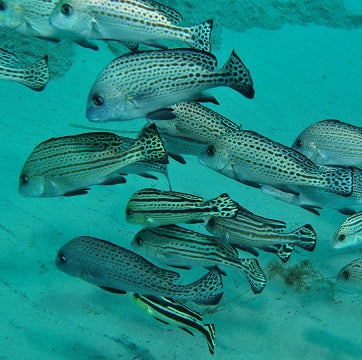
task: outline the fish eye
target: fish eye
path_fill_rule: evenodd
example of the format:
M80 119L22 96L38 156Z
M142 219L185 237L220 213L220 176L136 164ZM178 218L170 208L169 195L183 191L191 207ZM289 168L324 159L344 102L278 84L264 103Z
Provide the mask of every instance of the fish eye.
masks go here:
M103 105L104 104L104 100L103 97L102 97L98 94L94 94L92 97L92 101L94 105L99 106Z
M126 211L126 215L131 216L133 213L133 211L129 208L127 208Z
M67 261L65 256L61 253L58 254L58 259L61 263L65 264Z
M346 235L344 234L340 234L338 237L338 241L344 241L346 239Z
M207 224L207 225L211 227L215 226L215 219L214 218L210 218Z
M7 8L7 6L5 2L4 1L0 1L0 11L5 11Z
M206 151L209 156L213 156L214 155L216 151L215 146L211 145L209 147L208 145L207 151Z
M299 139L297 139L294 144L295 147L300 148L301 146L301 140Z
M20 182L22 185L26 185L27 184L29 180L27 176L24 174L23 173L20 177Z
M142 238L139 236L138 235L135 239L135 241L138 246L142 246Z
M350 277L350 272L348 271L343 271L342 275L345 279L349 279Z
M73 10L72 6L70 4L64 3L66 4L62 4L62 6L60 8L61 13L66 16L68 16L72 14Z

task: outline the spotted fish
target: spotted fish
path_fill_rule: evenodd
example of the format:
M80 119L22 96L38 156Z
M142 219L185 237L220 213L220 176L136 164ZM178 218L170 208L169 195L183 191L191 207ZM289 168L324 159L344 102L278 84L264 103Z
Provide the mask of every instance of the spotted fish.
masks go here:
M59 250L56 261L56 265L61 271L115 293L138 292L145 295L164 296L171 297L180 300L188 300L203 304L217 304L221 298L222 278L216 267L200 279L188 285L176 284L180 274L159 268L142 257L131 251L104 240L86 236L81 236L73 239L66 244Z
M214 199L206 201L201 197L194 195L177 192L160 190L152 188L147 188L138 191L132 195L126 207L126 220L131 223L144 224L148 226L166 225L176 223L201 223L208 219L211 215L226 217L230 217L235 216L238 210L237 203L230 199L227 194L223 194Z
M26 161L21 172L19 190L20 194L25 196L42 197L86 194L90 185L105 184L111 184L125 181L118 174L125 167L140 161L154 161L167 164L167 153L154 124L143 130L138 138L131 147L126 150L122 151L124 145L121 138L116 134L104 132L96 132L50 139L40 144L35 148Z
M206 144L222 134L240 130L241 127L222 115L196 102L187 101L173 105L168 108L153 112L149 117L150 121L155 123L165 141L166 148L171 152L196 155L203 150L205 144ZM168 122L163 120L168 118Z
M206 98L209 102L210 97L202 94L203 91L214 87L227 86L234 89L248 98L253 98L254 94L252 80L248 70L233 50L225 65L217 70L217 61L215 56L210 53L193 49L174 49L169 50L139 51L123 55L113 60L98 76L89 93L87 108L87 118L91 121L113 121L126 120L148 116L152 116L152 112L186 100L197 100L202 101Z
M154 257L154 259L172 267L191 268L191 266L199 266L208 268L214 266L223 266L230 267L242 272L247 279L252 289L255 294L259 293L264 289L266 282L265 276L256 259L238 258L238 251L232 246L222 242L215 237L195 232L191 230L174 225L168 225L159 227L143 229L136 234L132 243L138 254L141 250L143 255Z
M295 140L292 147L306 156L314 162L323 165L336 165L362 167L362 127L357 126L337 120L328 119L314 123L302 132Z
M187 307L181 303L173 299L164 297L146 296L136 293L132 297L134 302L150 314L157 320L166 324L174 324L186 332L192 335L194 330L198 331L206 338L209 350L212 355L214 354L215 344L215 328L214 324L203 324L203 319L201 315L195 311Z
M285 232L286 224L282 221L265 218L254 214L240 206L236 218L223 218L213 217L207 222L206 229L223 241L233 245L245 251L248 251L255 255L259 255L255 248L269 252L274 253L284 262L288 261L295 245L308 251L313 251L315 247L317 235L311 225L307 224L291 232Z
M52 27L49 23L48 18L59 0L0 0L0 26L12 29L26 36L35 37L55 42L65 39L73 41L84 47L85 47L95 50L99 49L96 45L91 43L84 38L70 33L60 31Z
M45 87L49 80L48 56L44 56L43 58L31 65L24 67L17 57L13 54L5 50L0 48L0 80L5 80L18 82L32 89L37 91L41 91Z
M49 19L50 24L57 29L75 34L90 39L106 39L126 41L131 41L159 47L165 47L158 44L156 40L163 39L178 40L186 43L193 48L207 51L211 51L210 38L212 29L213 21L209 20L201 24L188 27L181 27L176 24L182 21L182 17L178 12L173 9L154 1L144 0L61 0L56 6Z
M339 227L335 234L334 233L333 247L337 249L344 248L352 246L358 246L362 247L362 212L349 216Z
M342 284L348 287L353 288L357 290L362 290L362 258L358 258L342 268L338 274L337 279L341 285Z
M263 184L268 185L294 195L298 195L300 190L298 187L307 186L327 191L347 198L352 194L353 186L350 168L338 168L331 169L327 167L318 166L299 152L265 137L252 131L241 130L228 134L224 134L213 140L199 156L199 160L207 166L225 175L248 185L260 188Z

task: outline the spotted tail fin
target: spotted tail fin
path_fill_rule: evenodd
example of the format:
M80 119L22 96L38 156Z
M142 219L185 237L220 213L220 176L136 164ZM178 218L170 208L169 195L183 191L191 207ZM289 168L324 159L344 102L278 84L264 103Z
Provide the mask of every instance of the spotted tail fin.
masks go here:
M41 91L45 86L49 80L48 56L47 55L35 63L24 69L24 76L21 83L36 91Z
M213 24L213 20L208 20L200 24L188 28L190 32L190 36L184 41L192 48L209 52L211 51L211 35Z
M297 229L291 233L299 237L299 240L297 240L295 245L303 249L312 252L315 248L317 235L313 228L310 224L307 224Z
M256 294L261 293L264 288L266 284L266 277L257 260L255 259L240 259L238 269L241 270L247 279L251 287L252 291Z

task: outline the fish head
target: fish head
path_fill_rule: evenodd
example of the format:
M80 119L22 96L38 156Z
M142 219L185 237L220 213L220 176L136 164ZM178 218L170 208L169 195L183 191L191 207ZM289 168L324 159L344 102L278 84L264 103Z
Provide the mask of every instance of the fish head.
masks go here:
M57 4L49 17L49 24L53 27L58 30L64 31L79 35L85 38L92 38L93 27L95 23L94 18L91 12L90 5L87 6L87 2L82 0L64 0L57 3Z
M128 204L125 211L126 215L126 221L130 223L137 224L147 224L149 223L149 219L147 215L137 211L137 207L132 204Z
M36 174L29 171L24 167L20 175L19 180L19 192L22 196L31 197L40 197L44 196L46 185L45 187L46 182L44 176L40 174Z
M226 241L228 240L227 232L220 222L221 221L223 220L216 217L210 217L206 225L206 227L207 231L215 236L221 240Z
M20 26L23 21L25 12L19 1L15 0L0 0L0 26L10 28L16 28Z
M321 159L317 160L322 156L319 151L319 150L314 141L310 140L301 133L296 139L293 144L291 148L301 153L309 159L317 163L321 163Z
M362 290L362 258L360 258L353 261L349 264L343 267L340 271L337 276L337 281L347 287Z
M346 222L341 225L338 229L334 235L333 242L333 247L336 249L340 249L345 248L359 244L359 242L362 236L361 231L361 226L359 222L358 222L354 225L349 223L347 218Z

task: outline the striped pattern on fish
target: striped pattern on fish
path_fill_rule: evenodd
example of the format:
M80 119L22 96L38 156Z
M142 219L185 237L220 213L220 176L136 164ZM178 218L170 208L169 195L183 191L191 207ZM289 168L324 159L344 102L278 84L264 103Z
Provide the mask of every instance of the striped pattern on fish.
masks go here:
M59 250L56 262L57 267L65 273L114 292L139 292L146 295L166 296L181 300L188 300L203 304L217 304L221 298L222 280L219 271L215 268L198 280L190 284L182 285L175 283L180 274L157 267L142 257L131 251L107 241L87 236L81 236L71 240Z
M333 243L333 247L337 249L344 248L351 246L362 246L362 212L349 216L339 227L334 235Z
M126 207L126 220L131 223L145 224L149 226L165 225L176 223L198 223L203 222L213 215L217 216L228 217L235 216L238 210L237 203L230 199L227 194L223 194L214 199L206 201L202 198L194 195L177 192L160 190L152 188L147 188L138 191L132 195Z
M264 289L266 282L265 276L256 259L239 258L237 250L230 245L220 242L217 238L203 234L175 225L168 225L154 228L144 229L140 231L136 234L132 243L133 247L145 255L154 257L155 261L159 261L170 266L180 267L199 266L208 268L216 265L230 267L242 272L247 279L254 293L259 293Z

